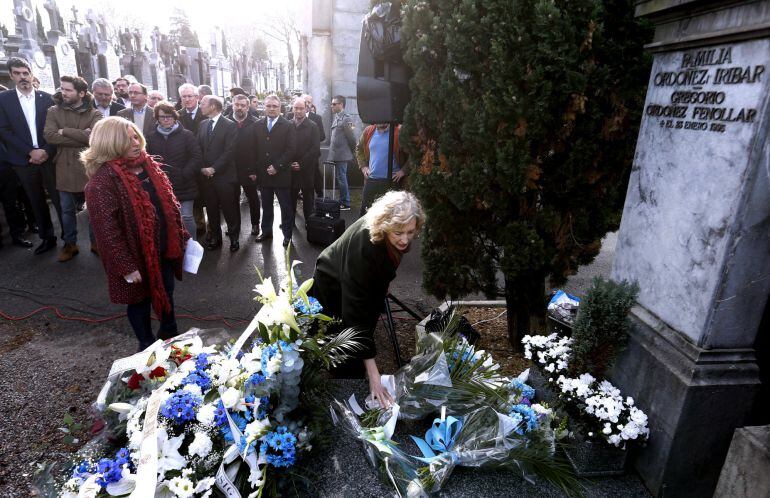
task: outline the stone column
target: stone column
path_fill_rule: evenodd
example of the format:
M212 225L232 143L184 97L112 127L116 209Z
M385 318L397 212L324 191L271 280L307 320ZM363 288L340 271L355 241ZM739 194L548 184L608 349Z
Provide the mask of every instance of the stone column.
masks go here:
M655 39L647 46L655 55L615 256L612 279L638 281L641 291L632 315L635 325L628 348L614 370L612 379L650 415L651 436L649 446L637 454L636 467L649 489L657 496L712 496L734 430L744 424L758 391L758 369L753 347L770 288L770 136L770 31L770 1L719 1L645 0L637 3L637 14L655 22Z

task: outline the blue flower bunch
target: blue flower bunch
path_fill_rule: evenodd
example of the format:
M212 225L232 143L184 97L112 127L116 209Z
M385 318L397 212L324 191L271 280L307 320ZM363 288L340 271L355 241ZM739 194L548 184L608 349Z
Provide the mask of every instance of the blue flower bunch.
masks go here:
M296 462L296 451L295 446L297 442L296 436L292 433L284 426L279 426L276 431L270 432L264 437L261 449L266 456L267 462L275 467L290 467Z
M207 353L200 353L197 357L195 361L196 370L202 371L209 367L210 363L208 359L210 355Z
M282 351L285 352L290 352L294 350L294 344L281 340L276 343L271 344L264 348L262 352L261 365L263 372L267 372L267 367L269 360L273 358L277 354Z
M258 372L253 374L249 377L245 383L246 387L252 386L256 387L262 384L266 381L266 377L261 373Z
M516 420L519 427L516 431L519 434L527 433L538 428L539 422L537 413L527 404L518 404L513 407L509 415Z
M164 404L161 410L161 414L165 417L170 420L176 425L181 425L187 422L195 419L195 411L202 401L201 397L195 395L186 391L178 391L169 397Z
M194 384L199 386L202 392L206 392L212 387L212 383L210 378L206 372L202 369L197 369L197 360L196 363L196 370L190 373L182 380L181 384L183 385Z
M95 464L88 461L83 461L73 468L73 477L84 480L86 480L92 475L97 473L103 475L95 480L99 486L105 487L109 484L119 482L122 477L122 470L124 465L128 465L129 469L133 470L133 465L130 459L130 454L127 448L121 448L116 453L114 459L102 458Z
M303 299L299 298L295 299L293 306L296 310L304 314L309 315L320 313L323 309L319 301L315 298L309 296L308 299L310 306L306 305Z
M220 399L214 412L215 416L215 421L216 425L220 427L228 425L226 409Z
M241 433L243 432L248 424L246 417L242 413L244 412L237 412L229 414L232 420ZM231 428L229 424L225 419L225 423L220 429L222 434L224 438L227 443L234 443L235 440L233 436Z
M535 391L532 387L518 379L513 379L509 385L510 389L515 390L521 393L521 397L531 401L535 395Z
M469 369L475 364L477 360L474 356L474 353L472 349L467 349L461 353L459 351L455 350L450 353L446 353L449 371L453 372L458 368L462 370Z

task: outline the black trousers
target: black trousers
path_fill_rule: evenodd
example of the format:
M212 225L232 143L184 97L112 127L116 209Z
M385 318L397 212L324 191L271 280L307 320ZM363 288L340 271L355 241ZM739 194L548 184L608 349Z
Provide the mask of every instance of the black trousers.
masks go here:
M261 198L262 208L262 216L261 229L263 234L272 234L274 215L273 197L277 197L281 213L281 221L280 228L285 239L291 239L294 217L294 213L292 208L290 188L280 188L260 187L259 190Z
M362 195L362 202L359 215L361 216L365 215L368 210L375 201L393 187L393 189L398 189L397 185L386 179L374 179L370 178L365 180Z
M293 188L291 191L291 197L293 212L296 213L299 194L302 191L303 205L303 213L306 225L314 210L314 188Z
M39 237L43 240L55 237L49 208L46 198L46 190L56 211L61 227L62 215L59 194L56 188L56 180L55 165L51 160L41 165L12 166L16 173L30 201L39 229Z
M204 195L209 224L210 238L213 240L221 240L221 215L223 214L228 227L227 233L230 238L235 239L239 238L241 221L239 205L239 185L234 183L218 183L213 180L207 180L204 184Z
M142 350L151 345L155 340L155 335L153 334L151 320L151 298L148 298L138 303L127 305L127 317L139 342L139 349ZM178 331L177 323L175 317L173 295L175 285L173 264L170 261L161 259L161 273L164 287L166 291L171 307L170 312L163 314L160 318L160 326L158 336L161 339L167 339L177 335Z
M258 226L260 222L261 206L257 187L254 183L241 184L241 185L246 195L248 201L250 214L251 225L255 225Z
M23 215L18 206L17 193L18 183L18 179L12 168L7 166L0 166L0 203L3 207L6 220L9 226L9 231L12 238L17 238L22 236L26 228L26 223ZM2 227L0 224L0 239L2 232Z

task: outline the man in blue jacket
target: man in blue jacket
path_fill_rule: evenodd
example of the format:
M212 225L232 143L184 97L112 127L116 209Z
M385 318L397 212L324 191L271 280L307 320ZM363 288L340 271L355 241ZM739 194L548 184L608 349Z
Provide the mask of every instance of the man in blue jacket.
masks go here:
M13 57L8 60L8 70L16 88L0 93L0 140L6 148L5 160L15 171L32 205L33 211L38 224L41 242L35 250L35 254L40 254L56 247L57 243L46 197L46 190L50 197L61 222L59 195L56 189L56 175L53 160L55 149L45 141L43 133L48 108L55 104L49 94L34 89L32 82L32 70L30 64L24 59Z

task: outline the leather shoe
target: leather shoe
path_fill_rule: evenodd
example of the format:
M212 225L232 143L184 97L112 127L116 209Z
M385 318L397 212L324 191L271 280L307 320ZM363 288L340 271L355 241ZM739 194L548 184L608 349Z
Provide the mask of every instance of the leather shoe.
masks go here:
M48 251L56 247L57 245L57 241L55 237L51 237L43 240L34 251L34 255L38 255Z
M289 246L291 239L289 238L284 238L282 244L284 248Z
M79 249L77 245L73 243L65 243L64 247L61 250L58 259L59 262L66 262L74 258L79 253Z
M256 237L256 242L262 242L270 240L273 237L272 234L267 234L263 233Z
M251 235L255 236L259 234L259 225L253 224L255 225L252 225Z
M222 244L222 240L220 239L213 239L215 240L211 240L208 244L207 247L209 250L213 250L221 248Z
M230 252L236 252L238 251L240 247L239 242L238 240L231 240L230 245Z
M33 243L21 237L16 237L12 238L12 245L25 248L29 248L33 247Z

